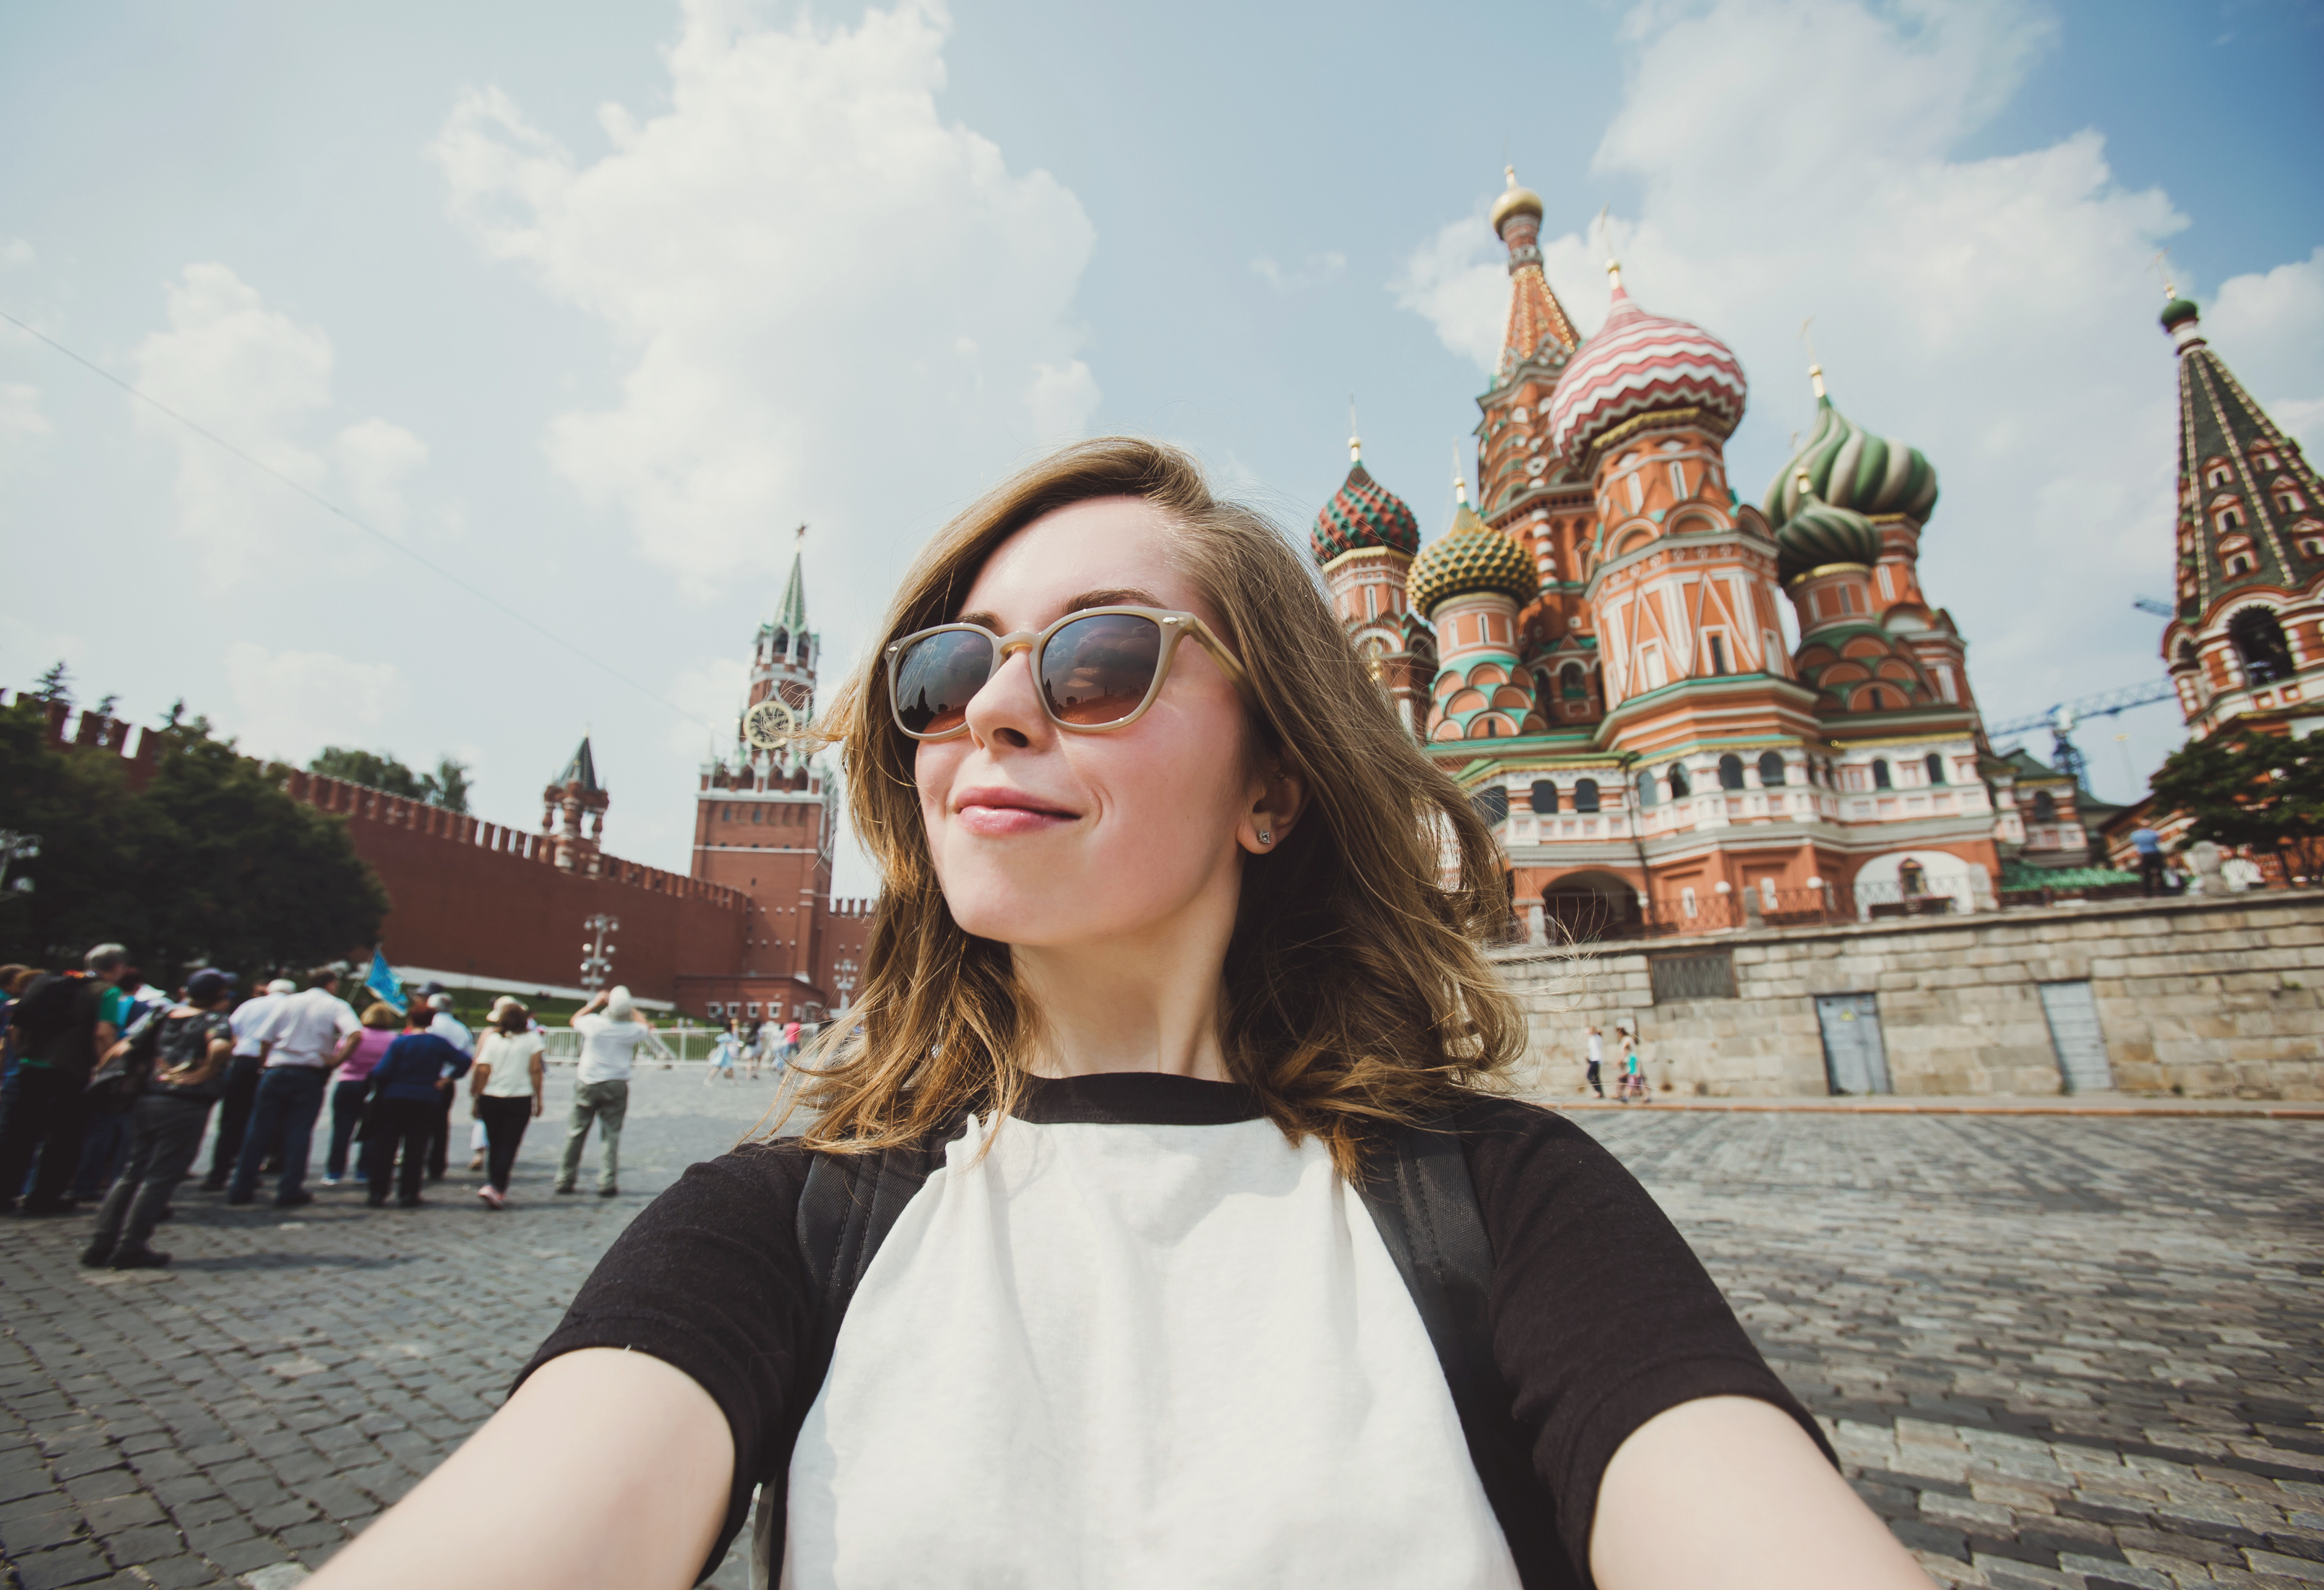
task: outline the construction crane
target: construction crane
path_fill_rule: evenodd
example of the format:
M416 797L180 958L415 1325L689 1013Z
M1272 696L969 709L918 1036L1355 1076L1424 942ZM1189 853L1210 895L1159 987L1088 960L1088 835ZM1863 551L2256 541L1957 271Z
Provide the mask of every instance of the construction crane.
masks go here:
M2087 760L2072 741L2070 734L2080 720L2117 715L2131 708L2178 698L2175 684L2167 677L2057 705L2040 714L1987 726L1987 732L1990 741L2019 737L2028 731L2047 726L2052 733L2052 761L2057 771L2070 777L2079 788L2088 790Z

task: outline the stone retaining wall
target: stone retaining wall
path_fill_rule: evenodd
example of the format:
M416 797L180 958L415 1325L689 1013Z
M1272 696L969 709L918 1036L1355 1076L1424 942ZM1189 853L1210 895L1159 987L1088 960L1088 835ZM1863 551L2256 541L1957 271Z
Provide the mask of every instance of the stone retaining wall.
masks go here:
M1874 994L1894 1092L1923 1095L2046 1095L2065 1091L2040 985L2088 980L2116 1089L2130 1093L2271 1099L2324 1098L2324 893L2271 892L2194 900L2131 901L1844 926L1732 932L1600 953L1517 948L1493 954L1529 1013L1532 1084L1546 1098L1570 1097L1582 1084L1583 1031L1593 1022L1605 1030L1609 1088L1620 1057L1616 1022L1635 1020L1649 1078L1657 1090L1715 1095L1827 1095L1829 1086L1816 995ZM1654 1001L1652 960L1729 953L1737 997Z

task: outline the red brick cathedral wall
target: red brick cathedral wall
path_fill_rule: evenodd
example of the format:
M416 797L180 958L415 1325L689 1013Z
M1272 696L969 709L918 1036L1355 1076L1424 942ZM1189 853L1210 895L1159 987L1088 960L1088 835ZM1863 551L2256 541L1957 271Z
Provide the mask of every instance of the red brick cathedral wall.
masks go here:
M557 868L546 836L497 826L316 774L293 773L287 787L293 797L346 818L355 849L376 870L392 901L381 939L391 962L454 974L568 988L578 983L584 919L602 911L619 918L613 978L644 998L675 999L679 974L739 970L747 902L731 889L610 856L601 857L597 878Z

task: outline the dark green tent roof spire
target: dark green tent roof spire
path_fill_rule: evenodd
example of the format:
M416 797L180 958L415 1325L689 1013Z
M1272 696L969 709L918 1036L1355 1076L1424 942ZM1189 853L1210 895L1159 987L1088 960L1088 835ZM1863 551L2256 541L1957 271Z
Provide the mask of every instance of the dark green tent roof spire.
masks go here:
M795 551L794 559L775 621L777 625L793 633L800 633L807 628L807 612L802 568L803 551ZM797 532L802 541L807 528L803 523Z
M565 770L554 782L560 787L577 781L584 794L601 790L595 772L590 738L586 734Z

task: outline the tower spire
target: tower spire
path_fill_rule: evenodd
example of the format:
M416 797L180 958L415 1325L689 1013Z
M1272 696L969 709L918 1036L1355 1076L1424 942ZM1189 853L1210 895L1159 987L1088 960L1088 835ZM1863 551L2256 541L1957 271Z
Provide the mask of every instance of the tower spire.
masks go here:
M1581 338L1545 280L1538 242L1543 208L1539 196L1518 185L1513 166L1505 167L1506 189L1493 208L1490 221L1508 248L1512 294L1496 386L1507 385L1519 365L1537 357L1561 361L1579 345Z
M788 631L798 633L807 627L807 614L803 576L803 542L807 526L802 522L796 530L797 545L793 563L779 608L776 623Z

